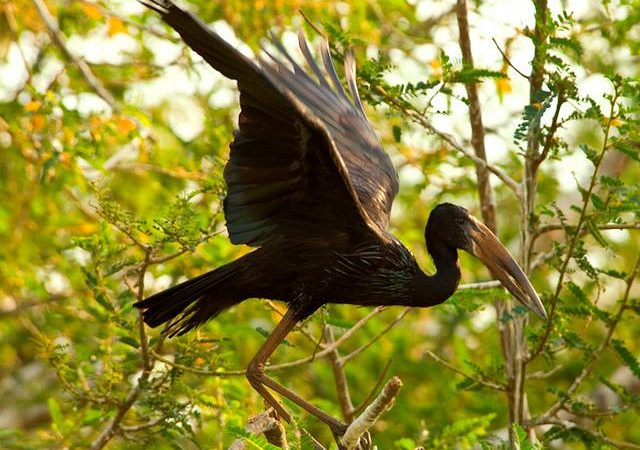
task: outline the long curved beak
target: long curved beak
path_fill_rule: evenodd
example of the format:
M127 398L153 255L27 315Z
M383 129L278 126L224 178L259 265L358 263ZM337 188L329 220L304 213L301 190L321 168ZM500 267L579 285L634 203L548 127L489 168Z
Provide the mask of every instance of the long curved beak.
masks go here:
M517 263L511 256L495 235L480 221L473 219L473 224L470 234L473 244L471 253L482 261L518 301L544 319L547 319L547 314L543 305L536 292L527 277Z

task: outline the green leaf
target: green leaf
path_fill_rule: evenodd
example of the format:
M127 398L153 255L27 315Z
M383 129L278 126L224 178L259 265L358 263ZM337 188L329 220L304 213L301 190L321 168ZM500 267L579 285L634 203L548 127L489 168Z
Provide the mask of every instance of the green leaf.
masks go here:
M596 151L586 144L581 144L579 147L592 164L596 165L598 157L598 155Z
M587 229L588 229L590 233L602 247L608 248L609 246L608 242L606 240L597 227L592 218L588 218L586 222Z
M623 341L615 339L611 341L613 347L620 357L635 376L636 378L640 379L640 364L637 358L633 354L625 345Z
M328 315L326 317L326 323L333 326L340 328L347 329L351 328L354 324L354 322L352 321L346 320Z
M395 125L393 125L392 129L394 140L397 143L399 143L401 139L402 131L402 130L399 126Z
M229 426L227 430L239 437L244 438L247 445L246 448L250 449L261 450L282 450L281 448L269 443L263 436L256 436L241 428L236 426Z
M119 341L136 349L140 347L138 341L129 336L120 336Z
M50 414L52 421L54 425L58 431L64 431L64 420L62 412L59 404L55 398L49 397L47 401Z

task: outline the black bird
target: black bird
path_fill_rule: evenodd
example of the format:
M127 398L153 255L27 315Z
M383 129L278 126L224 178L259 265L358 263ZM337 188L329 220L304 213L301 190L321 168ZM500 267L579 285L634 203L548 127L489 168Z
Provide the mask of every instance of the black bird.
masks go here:
M398 189L398 175L366 118L356 87L354 55L348 51L344 63L351 99L344 90L334 68L326 41L321 48L322 68L314 61L303 33L299 34L300 48L311 74L298 65L274 36L272 41L280 54L252 62L191 14L167 0L143 0L144 4L160 14L163 20L178 32L185 42L215 69L238 83L241 109L238 126L223 175L228 187L224 210L231 243L255 246L256 250L232 262L138 302L145 322L153 328L168 322L165 332L170 336L181 335L247 298L270 298L288 303L288 310L248 367L247 380L286 421L291 417L266 388L285 396L328 424L336 434L343 432L345 426L264 374L264 363L292 328L324 304L434 306L448 299L455 292L461 276L457 253L459 248L479 257L519 301L544 318L545 309L524 273L491 231L461 207L447 203L438 205L431 213L425 229L426 245L438 271L433 275L423 273L412 254L388 231L389 213Z

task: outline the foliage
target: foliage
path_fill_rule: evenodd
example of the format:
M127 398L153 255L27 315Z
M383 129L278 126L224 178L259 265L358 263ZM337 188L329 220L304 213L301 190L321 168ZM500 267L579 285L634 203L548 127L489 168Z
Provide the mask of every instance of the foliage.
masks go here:
M191 9L224 33L226 24L256 52L268 28L320 30L330 37L332 54L339 64L350 44L357 48L359 86L370 119L399 170L402 187L393 212L392 227L425 267L432 268L422 241L426 213L441 201L454 201L481 215L476 178L468 116L473 103L465 88L477 82L489 163L498 175L492 179L500 235L524 265L550 314L549 322L531 317L495 285L466 286L443 306L409 313L393 307L382 311L330 305L300 326L277 351L271 374L335 417L342 413L330 358L310 358L328 347L326 328L333 330L336 339L358 330L338 345L356 412L363 409L389 374L400 376L404 384L392 412L382 416L371 433L378 448L545 448L553 444L571 448L638 448L639 331L640 115L638 57L639 0L562 2L568 10L557 10L541 1L521 3L525 26L494 14L511 2L488 0L469 2L475 64L459 56L456 11L443 2L189 1ZM0 447L10 449L59 448L227 448L236 438L244 438L248 448L274 448L264 438L244 431L247 421L264 407L243 377L244 369L282 313L282 306L262 300L248 300L189 335L171 340L140 325L135 300L232 260L250 249L230 245L224 233L222 172L238 111L234 85L209 71L154 15L131 2L11 0L0 3L0 225L0 398L9 399L0 406ZM312 437L328 446L333 440L326 428L287 402L296 422L286 429L291 448L312 448ZM489 273L475 260L461 254L465 284L489 279ZM293 369L278 365L295 360Z

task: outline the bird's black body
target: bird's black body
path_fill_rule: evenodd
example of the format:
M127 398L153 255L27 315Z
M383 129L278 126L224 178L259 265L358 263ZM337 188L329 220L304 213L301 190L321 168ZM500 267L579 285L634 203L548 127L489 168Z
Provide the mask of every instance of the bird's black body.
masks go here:
M137 305L145 308L144 319L150 326L156 326L175 318L168 329L171 334L181 334L215 316L225 309L248 298L266 298L284 301L294 311L297 320L302 320L326 303L344 303L367 306L390 305L431 306L446 300L455 290L461 277L456 248L436 240L429 247L439 269L434 276L425 275L418 266L413 256L401 242L391 236L384 240L372 233L365 239L325 230L324 234L291 240L273 239L254 251L231 263L157 294ZM439 208L458 208L453 205L443 205Z
M352 97L347 96L334 68L326 42L321 50L322 68L313 59L304 36L300 34L300 48L312 76L299 66L274 37L273 42L280 56L252 62L190 14L166 0L142 0L180 34L186 43L214 68L239 84L241 113L224 176L228 188L223 207L231 242L258 248L235 261L138 302L145 322L154 327L168 322L167 333L182 334L219 314L225 309L248 298L268 298L287 302L289 310L250 365L247 374L252 385L285 418L289 416L265 387L285 395L338 430L342 425L262 373L264 362L295 324L326 303L345 303L359 305L391 305L432 306L445 300L454 293L460 279L457 249L463 249L479 256L517 298L542 315L545 311L526 277L493 234L462 207L444 203L433 209L425 230L426 245L438 271L433 276L422 273L411 253L388 231L390 208L398 190L398 176L366 118L356 87L353 53L349 52L345 57L346 80Z

